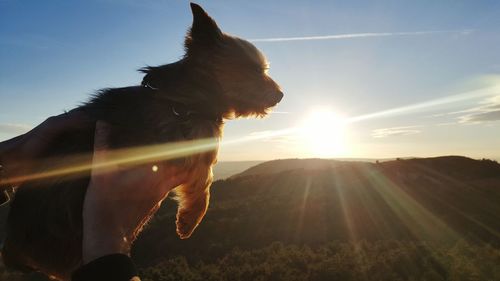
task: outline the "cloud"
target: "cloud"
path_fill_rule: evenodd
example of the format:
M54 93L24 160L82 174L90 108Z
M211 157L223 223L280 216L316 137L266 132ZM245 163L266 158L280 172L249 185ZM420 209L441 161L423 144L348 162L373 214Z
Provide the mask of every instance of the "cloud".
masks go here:
M473 29L465 29L461 30L446 30L424 31L400 32L384 32L362 33L339 34L333 35L310 36L298 37L286 37L266 38L252 39L248 41L255 42L278 42L299 41L322 40L339 40L346 39L363 38L378 37L401 36L413 36L424 35L441 34L445 33L467 35L473 32Z
M500 121L500 95L484 100L481 105L464 111L465 115L458 117L460 123L471 123L475 124L480 123Z
M439 127L443 126L446 126L455 125L458 123L454 122L441 122L443 123L438 123L434 125Z
M377 138L382 138L394 136L403 136L416 134L421 133L421 132L422 131L415 128L420 128L422 126L405 126L403 127L397 127L385 128L377 129L372 131L372 137Z
M456 94L416 103L404 106L389 109L367 114L357 116L348 118L346 122L350 123L362 121L369 119L400 115L401 115L424 111L439 107L446 107L456 103L479 98L490 97L498 94L499 84L493 84L472 90L466 91ZM453 112L451 113L440 114L429 116L432 117L436 117L460 113L458 112ZM467 112L472 111L469 108ZM464 110L459 112L465 112Z
M500 110L495 110L497 111L491 111L479 113L471 114L464 116L460 117L461 119L460 123L478 123L492 121L499 121L500 119Z
M256 131L258 132L253 132L248 135L252 138L258 139L265 142L272 142L276 143L289 144L296 143L298 142L297 137L290 133L284 134L276 134L275 131Z
M12 124L6 123L8 124L0 124L0 134L21 134L26 132L30 130L32 127L28 125L22 124Z

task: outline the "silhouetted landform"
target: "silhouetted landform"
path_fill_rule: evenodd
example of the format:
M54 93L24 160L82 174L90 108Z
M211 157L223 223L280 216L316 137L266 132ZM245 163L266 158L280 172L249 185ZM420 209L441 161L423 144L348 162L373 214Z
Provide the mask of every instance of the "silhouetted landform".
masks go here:
M227 178L235 174L241 173L241 172L246 170L251 167L263 162L264 161L219 161L213 168L214 180L226 179Z
M325 162L331 162L331 160L323 159L287 159L285 160L275 160L266 162L262 161L219 161L214 167L214 179L217 180L225 179L243 172L246 171L246 174L261 174L272 173L278 170L289 170L294 168L295 166L300 167L304 167L310 169ZM336 160L343 161L366 162L372 162L374 163L378 160L367 158L341 158ZM388 161L394 159L382 159L379 161ZM269 167L270 171L266 171Z
M234 174L229 178L233 179L241 177L256 175L264 176L266 175L279 173L285 171L295 170L299 169L310 170L322 170L331 168L339 163L338 161L325 159L282 159L278 160L274 160L262 163L248 169L238 174Z
M279 172L297 169L312 170L321 170L333 167L340 163L357 162L377 163L381 161L385 162L395 160L397 159L383 159L355 158L327 159L314 158L312 159L300 159L282 159L269 161L262 163L262 161L255 163L256 165L243 171L242 169L236 173L231 174L231 178L253 175L262 175L271 174ZM396 158L399 159L407 159L405 158ZM229 162L221 162L225 164ZM222 177L218 179L225 179Z
M175 234L175 204L167 200L135 244L132 253L134 259L141 269L143 280L416 280L500 280L500 164L490 160L478 160L457 156L405 159L375 163L316 159L299 159L279 160L262 163L227 179L215 182L212 187L211 205L205 219L189 240L179 240Z

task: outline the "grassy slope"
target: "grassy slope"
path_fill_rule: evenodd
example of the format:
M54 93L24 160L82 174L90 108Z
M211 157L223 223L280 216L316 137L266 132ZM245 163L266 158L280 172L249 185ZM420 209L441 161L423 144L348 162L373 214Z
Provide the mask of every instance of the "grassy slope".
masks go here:
M491 280L500 279L500 233L500 165L492 161L481 161L460 157L440 157L392 161L379 163L308 159L302 160L294 159L265 162L224 180L216 181L212 188L211 204L205 219L189 240L179 240L175 234L175 202L167 201L133 247L133 258L140 267L144 280ZM41 280L39 276L25 276L4 272L0 267L0 280ZM244 165L235 169L242 171Z

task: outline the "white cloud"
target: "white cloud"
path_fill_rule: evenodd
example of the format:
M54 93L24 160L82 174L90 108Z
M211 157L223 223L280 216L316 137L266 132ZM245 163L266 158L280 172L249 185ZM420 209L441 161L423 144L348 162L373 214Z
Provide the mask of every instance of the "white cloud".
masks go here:
M468 110L462 111L465 113L469 113L459 117L459 122L462 123L476 123L474 124L480 123L500 121L500 95L487 99L482 102L480 106L472 108Z
M372 137L377 138L382 138L394 136L403 136L417 134L422 132L420 131L422 130L416 129L422 127L420 126L405 126L401 127L397 127L385 128L377 129L372 131Z
M253 132L248 135L252 138L258 139L265 142L273 142L277 143L288 144L297 143L298 141L297 137L292 134L288 133L284 134L278 134L277 135L275 131L256 131L258 132Z
M424 31L400 32L383 32L361 33L340 34L334 35L309 36L299 37L286 37L266 38L252 39L248 41L255 42L276 42L299 41L322 40L336 40L347 39L362 38L377 37L400 36L408 36L427 35L448 33L455 34L467 35L473 32L473 29L466 29L462 30L446 30Z
M455 125L458 123L454 122L441 122L443 123L438 123L434 125L439 127L443 126L446 126Z

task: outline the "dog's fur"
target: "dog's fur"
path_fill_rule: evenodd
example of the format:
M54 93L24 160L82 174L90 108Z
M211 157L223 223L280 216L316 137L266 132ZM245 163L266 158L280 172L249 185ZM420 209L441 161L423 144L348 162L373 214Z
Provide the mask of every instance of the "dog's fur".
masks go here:
M266 73L267 63L263 55L249 42L221 32L214 20L208 16L200 6L192 4L193 24L185 39L185 56L177 62L157 67L147 67L141 70L145 75L141 86L103 90L79 108L96 120L104 120L112 125L110 144L112 149L208 138L218 142L222 133L223 120L243 116L264 116L270 108L278 103L283 95L279 87ZM7 237L4 243L3 257L6 264L20 269L37 270L62 280L68 279L71 273L81 262L82 216L82 206L90 175L87 171L83 176L77 178L73 175L28 182L18 187L15 198L12 202L7 224ZM177 165L189 172L189 180L174 189L179 202L176 225L179 238L188 238L204 216L208 206L210 185L212 181L211 167L216 161L217 149L170 161L169 165ZM57 139L41 158L37 170L44 171L54 166L49 159L63 159L68 155L84 155L79 158L90 164L93 146L93 127L76 133L66 134Z

